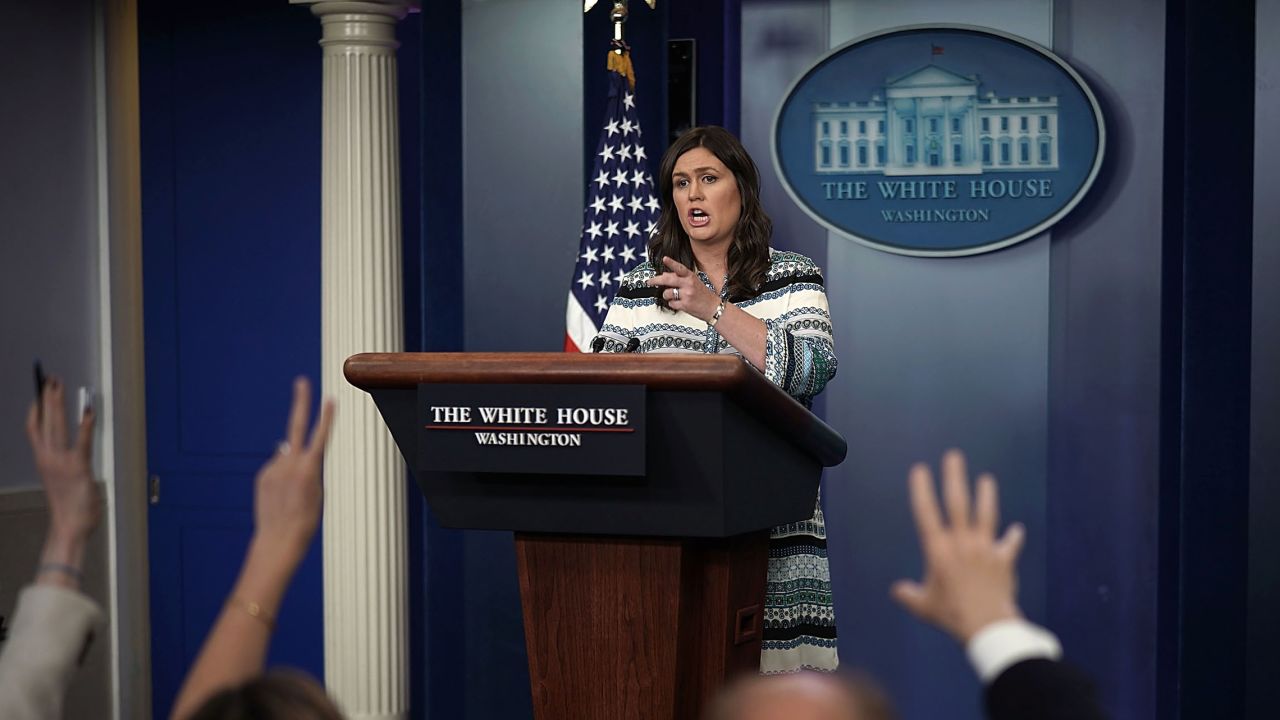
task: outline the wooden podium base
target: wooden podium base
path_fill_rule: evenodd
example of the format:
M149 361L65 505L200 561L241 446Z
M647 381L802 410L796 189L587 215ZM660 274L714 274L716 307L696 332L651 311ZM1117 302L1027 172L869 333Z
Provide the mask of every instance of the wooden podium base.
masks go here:
M759 670L768 552L767 531L723 539L605 538L588 536L515 533L534 713L536 720L689 720L699 717L704 706L730 678Z

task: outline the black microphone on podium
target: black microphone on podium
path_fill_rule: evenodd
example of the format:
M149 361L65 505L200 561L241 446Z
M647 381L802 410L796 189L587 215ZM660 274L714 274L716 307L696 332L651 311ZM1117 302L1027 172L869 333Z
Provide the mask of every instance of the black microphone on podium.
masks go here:
M631 337L627 343L625 352L632 353L636 352L639 349L640 343L639 339L635 337Z
M605 340L602 336L598 336L593 339L590 345L593 353L599 353L602 351L605 341Z

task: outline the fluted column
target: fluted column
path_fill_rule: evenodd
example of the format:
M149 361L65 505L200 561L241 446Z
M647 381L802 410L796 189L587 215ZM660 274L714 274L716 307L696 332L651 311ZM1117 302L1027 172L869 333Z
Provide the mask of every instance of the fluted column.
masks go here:
M401 456L369 396L347 384L341 372L344 359L358 352L395 352L403 349L401 220L395 24L409 11L409 2L292 2L310 5L323 26L322 303L322 382L325 393L338 399L338 411L325 467L326 496L323 534L326 686L351 719L405 718L408 708L406 481Z

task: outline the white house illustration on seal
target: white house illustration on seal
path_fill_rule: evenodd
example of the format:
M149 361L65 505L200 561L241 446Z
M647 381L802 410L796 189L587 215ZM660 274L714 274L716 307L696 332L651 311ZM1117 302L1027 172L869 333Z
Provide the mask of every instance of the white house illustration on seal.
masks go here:
M881 173L889 175L980 174L986 170L1011 171L1041 171L1058 169L1058 97L997 97L993 91L979 97L980 76L964 76L931 64L885 82L883 95L875 93L868 102L822 103L814 104L814 168L817 173Z

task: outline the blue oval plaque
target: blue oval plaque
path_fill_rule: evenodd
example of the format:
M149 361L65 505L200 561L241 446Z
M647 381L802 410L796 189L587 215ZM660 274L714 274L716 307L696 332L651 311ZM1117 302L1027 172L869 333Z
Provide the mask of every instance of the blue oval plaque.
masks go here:
M819 223L858 242L889 252L921 256L959 256L996 250L1043 232L1069 212L1088 191L1101 165L1106 137L1100 107L1084 80L1059 57L1027 40L981 28L960 26L910 26L862 37L831 51L797 79L785 97L773 122L774 165L791 197Z

